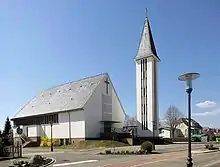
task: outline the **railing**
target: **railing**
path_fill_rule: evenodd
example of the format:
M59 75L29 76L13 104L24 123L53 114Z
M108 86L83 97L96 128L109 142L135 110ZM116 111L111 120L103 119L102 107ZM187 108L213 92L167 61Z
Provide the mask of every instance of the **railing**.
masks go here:
M22 144L23 142L22 147L28 146L27 145L32 142L32 140L24 134L21 134L20 137L23 141Z
M3 149L3 154L5 156L0 158L12 158L10 157L15 158L21 158L22 156L22 145L18 144L16 145L8 146L4 146Z
M20 137L25 141L23 142L27 142L31 141L31 139L25 135L23 134L20 135Z

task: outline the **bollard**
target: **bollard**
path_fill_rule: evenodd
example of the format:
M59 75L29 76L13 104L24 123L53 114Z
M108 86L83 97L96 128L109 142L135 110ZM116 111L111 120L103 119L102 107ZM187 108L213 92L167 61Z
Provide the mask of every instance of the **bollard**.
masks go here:
M19 153L20 153L19 157L22 158L22 145L20 145Z
M12 145L12 156L14 159L14 149L15 149L14 145Z

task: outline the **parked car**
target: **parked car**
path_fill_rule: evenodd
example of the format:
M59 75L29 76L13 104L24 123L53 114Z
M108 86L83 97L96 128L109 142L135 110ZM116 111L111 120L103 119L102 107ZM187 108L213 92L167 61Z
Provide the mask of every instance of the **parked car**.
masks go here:
M191 139L192 142L201 142L201 138L199 137L193 136Z

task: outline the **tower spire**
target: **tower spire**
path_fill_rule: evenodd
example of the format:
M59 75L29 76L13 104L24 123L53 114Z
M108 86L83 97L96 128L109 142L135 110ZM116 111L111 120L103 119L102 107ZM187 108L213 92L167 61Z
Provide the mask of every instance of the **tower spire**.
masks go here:
M157 54L155 46L153 39L151 30L147 14L147 9L146 12L146 16L144 25L141 38L139 45L138 52L135 58L136 62L136 105L137 109L136 110L138 126L137 131L138 136L143 137L158 136L158 117L159 113L158 104L158 63L160 60Z
M160 61L160 59L157 55L157 54L153 38L150 25L149 20L147 14L147 8L146 11L146 17L144 25L142 32L141 39L139 43L139 44L138 52L135 58L137 60L144 58L150 57L154 57L157 61Z

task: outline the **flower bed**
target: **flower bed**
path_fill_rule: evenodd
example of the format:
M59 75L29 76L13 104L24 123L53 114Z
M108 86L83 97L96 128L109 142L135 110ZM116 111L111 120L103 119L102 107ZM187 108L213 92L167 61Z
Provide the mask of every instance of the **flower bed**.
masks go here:
M121 150L123 151L115 151L109 150L105 150L105 152L100 152L99 155L140 155L155 154L160 154L157 152L148 152L143 150L131 151L125 150L127 151Z
M9 166L12 167L45 167L51 165L55 163L55 160L52 158L43 157L39 155L37 155L33 156L30 160L17 160L13 161L13 165Z
M153 150L153 144L151 142L147 141L146 141L142 143L140 150L133 151L123 150L119 151L113 150L113 151L108 149L107 151L106 149L104 153L102 152L98 154L102 155L137 155L152 154L159 154L156 152L152 152Z
M219 150L219 148L214 146L213 144L205 144L205 148L209 150Z

